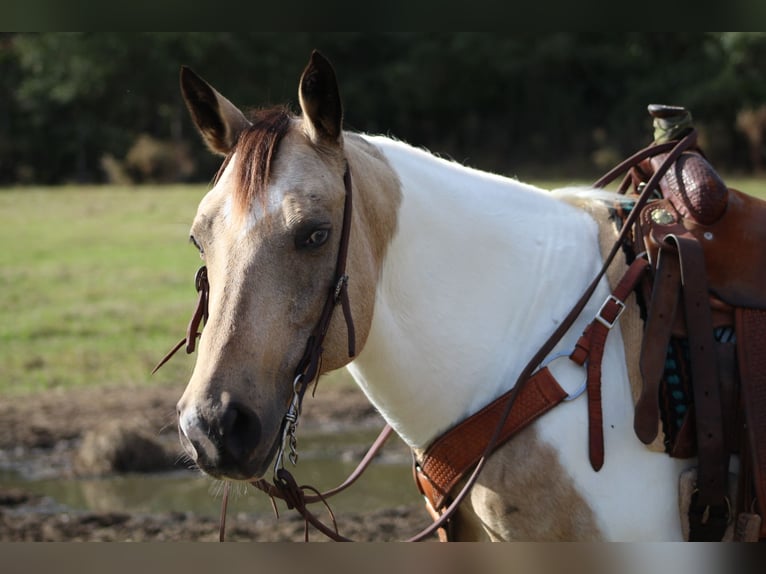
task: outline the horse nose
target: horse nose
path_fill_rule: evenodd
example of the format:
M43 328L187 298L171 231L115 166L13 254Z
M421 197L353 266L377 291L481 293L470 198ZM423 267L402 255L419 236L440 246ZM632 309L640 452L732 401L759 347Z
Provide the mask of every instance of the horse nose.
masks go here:
M258 417L252 409L238 402L226 402L210 408L201 410L192 406L183 407L180 402L178 408L179 434L183 447L202 470L214 476L234 478L249 478L244 471L251 455L258 445L260 432L260 425Z
M226 405L221 416L221 427L222 447L226 455L235 460L244 460L252 453L258 443L260 426L258 418L254 411L246 406L236 402Z

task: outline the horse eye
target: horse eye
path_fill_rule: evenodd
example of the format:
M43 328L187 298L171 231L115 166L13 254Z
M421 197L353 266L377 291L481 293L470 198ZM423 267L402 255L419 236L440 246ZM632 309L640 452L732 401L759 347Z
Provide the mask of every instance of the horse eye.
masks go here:
M200 253L200 257L204 255L204 251L203 249L194 236L190 236L190 241Z
M320 245L328 239L329 235L329 230L325 229L315 230L310 236L309 239L309 243L315 245Z
M299 248L306 248L310 249L317 248L325 243L329 237L330 233L330 228L316 228L307 235L298 238L296 243Z

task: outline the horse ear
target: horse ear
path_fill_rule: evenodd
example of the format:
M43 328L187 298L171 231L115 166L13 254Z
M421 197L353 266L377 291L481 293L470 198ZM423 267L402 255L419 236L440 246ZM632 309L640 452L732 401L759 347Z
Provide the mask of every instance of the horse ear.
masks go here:
M235 144L241 132L251 125L240 110L188 67L182 66L180 74L180 83L182 95L193 120L207 145L213 152L224 155L228 154Z
M317 51L313 50L310 60L302 74L299 87L299 99L309 137L316 143L332 144L339 145L342 141L342 106L335 72L329 61Z

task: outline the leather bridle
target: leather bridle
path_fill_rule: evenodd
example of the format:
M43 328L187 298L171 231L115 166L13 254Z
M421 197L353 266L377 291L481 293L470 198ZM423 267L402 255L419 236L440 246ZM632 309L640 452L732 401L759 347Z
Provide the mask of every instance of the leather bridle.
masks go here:
M335 306L341 304L346 322L348 335L348 349L349 357L355 356L355 331L348 294L348 277L346 269L352 214L352 185L349 165L347 163L343 178L345 191L344 212L334 277L321 314L316 326L308 339L304 353L296 368L294 376L294 388L298 393L301 402L309 384L316 378L320 366L324 340L326 336ZM200 326L205 324L208 318L209 284L206 266L201 266L195 276L195 287L198 293L198 301L184 337L159 362L152 371L152 375L169 360L185 344L187 354L193 353L196 347L196 339L201 335Z
M352 214L352 186L350 169L347 163L343 178L345 191L343 220L334 276L319 319L307 342L302 358L298 362L293 379L293 396L282 423L282 441L275 462L275 478L284 467L283 462L285 448L289 447L290 451L288 456L293 464L297 463L296 437L295 433L304 397L309 386L318 379L323 352L323 344L326 337L335 307L340 303L346 323L348 342L348 354L350 358L355 356L355 329L348 294L348 277L346 270Z
M340 304L342 308L347 330L349 358L356 355L355 330L348 293L349 277L346 272L353 205L352 183L350 170L347 161L343 176L344 188L344 210L334 276L321 313L316 325L307 340L304 352L295 369L293 380L293 395L282 422L281 431L281 441L275 461L273 485L264 480L255 481L251 483L273 497L283 498L291 507L303 509L303 513L310 513L304 505L315 500L302 497L303 489L316 490L310 487L298 487L293 477L284 467L283 462L285 451L289 447L288 457L294 465L297 461L296 430L305 393L311 384L316 382L320 373L324 342L329 329L335 307ZM183 346L188 354L194 353L197 338L201 335L200 326L205 324L209 316L209 284L206 265L198 269L195 278L195 287L198 293L198 300L184 338L180 341L164 356L153 370L152 375L161 367ZM344 484L330 492L323 494L317 492L317 500L321 500L346 488L355 481L374 456L374 451L365 465L360 464L358 475L350 477ZM223 540L227 496L225 496L222 510L220 539ZM381 446L392 431L389 427L382 432L379 441ZM322 529L317 520L316 526Z

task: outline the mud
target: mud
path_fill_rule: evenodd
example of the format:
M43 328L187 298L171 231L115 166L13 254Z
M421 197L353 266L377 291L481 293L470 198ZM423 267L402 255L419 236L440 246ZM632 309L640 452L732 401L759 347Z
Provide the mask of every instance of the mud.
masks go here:
M51 391L33 395L0 397L0 468L12 469L32 478L49 478L107 474L125 471L154 471L187 464L178 447L175 423L175 405L181 390L167 387L140 388L90 388ZM216 541L219 534L219 517L197 515L191 512L145 513L76 511L20 488L11 488L0 483L0 541ZM301 423L304 429L364 428L382 426L382 420L358 389L342 385L321 387L315 397L306 400ZM361 513L346 513L336 517L340 534L362 541L387 541L407 538L427 525L430 519L421 505L406 505ZM227 516L226 539L232 541L303 541L305 536L305 526L302 518L283 509L278 520L273 514L234 513ZM310 528L310 541L327 540L322 534ZM136 444L153 454L144 458ZM320 509L318 513L330 522L330 515ZM116 436L113 442L103 437Z

